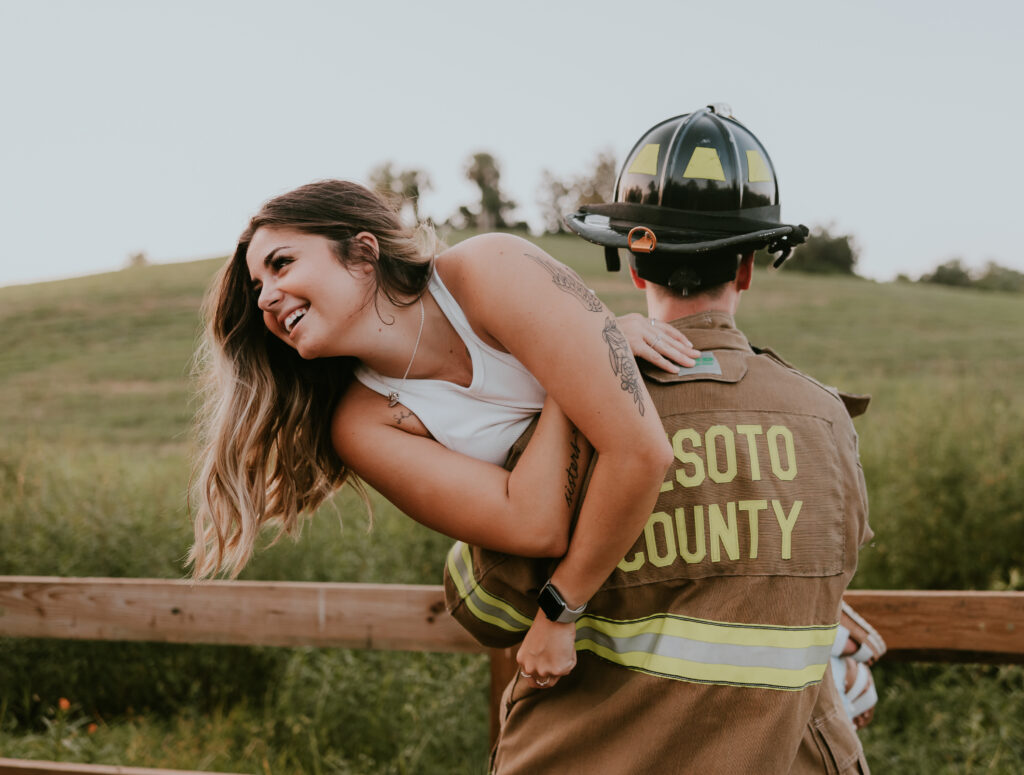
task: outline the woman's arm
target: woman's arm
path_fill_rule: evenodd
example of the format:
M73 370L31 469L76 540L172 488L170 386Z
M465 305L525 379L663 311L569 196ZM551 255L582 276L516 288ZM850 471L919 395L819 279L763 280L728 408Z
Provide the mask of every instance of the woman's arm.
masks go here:
M531 439L511 472L447 449L431 439L425 427L405 406L386 407L375 393L355 382L335 413L331 432L337 454L361 477L410 517L445 535L496 551L530 557L562 557L568 548L570 523L594 449L549 396ZM679 367L661 357L662 352L682 364L693 363L688 353L698 353L681 334L662 322L657 329L646 317L633 313L616 319L633 350L648 351L648 360L673 372Z
M444 278L476 331L511 352L534 374L570 419L593 445L597 457L568 552L555 569L551 579L571 608L587 602L630 548L649 515L673 455L664 431L648 396L626 340L611 314L573 273L527 241L505 235L487 235L460 244L459 260L443 265ZM574 626L551 623L542 615L537 617L518 655L525 673L554 681L574 665Z
M536 377L600 454L569 550L551 579L572 607L590 599L634 541L649 514L671 459L670 447L640 379L630 348L610 313L572 272L523 239L493 234L461 243L443 263L443 276L479 336L492 345L513 353ZM338 408L333 429L336 449L348 465L404 511L430 527L478 545L528 556L559 556L566 540L548 541L552 524L565 525L568 517L550 514L558 502L559 480L574 452L567 437L546 463L542 433L526 450L536 452L535 469L521 459L514 478L497 467L461 456L426 438L419 438L390 423L380 397L356 383ZM575 664L574 626L552 623L540 615L519 652L524 671L551 684ZM529 487L529 472L547 478L547 487ZM520 495L536 497L532 506L513 499Z
M592 448L553 402L548 398L529 444L512 471L453 451L433 440L417 418L400 405L390 409L378 394L354 382L334 413L331 436L337 453L357 474L410 517L435 530L456 539L501 552L531 557L561 557L568 547L570 522L580 491L580 477L589 464Z

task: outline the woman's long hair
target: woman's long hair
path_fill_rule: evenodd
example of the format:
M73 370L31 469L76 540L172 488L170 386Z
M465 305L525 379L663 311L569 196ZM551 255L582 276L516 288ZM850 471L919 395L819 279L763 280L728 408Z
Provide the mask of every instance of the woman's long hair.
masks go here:
M327 238L342 265L373 264L376 284L375 302L382 296L400 307L413 303L426 288L438 244L430 228L415 234L403 226L395 207L382 196L355 183L331 180L309 184L267 201L242 234L234 254L219 273L204 301L205 332L194 362L202 399L197 421L200 448L191 493L195 539L188 557L195 578L223 573L235 578L251 556L260 530L271 523L277 527L274 543L284 534L298 536L302 515L310 513L353 475L333 451L330 430L331 418L338 400L352 378L355 358L337 357L306 360L267 330L252 289L245 255L253 235L259 227L290 228ZM364 230L377 237L379 256L353 237Z

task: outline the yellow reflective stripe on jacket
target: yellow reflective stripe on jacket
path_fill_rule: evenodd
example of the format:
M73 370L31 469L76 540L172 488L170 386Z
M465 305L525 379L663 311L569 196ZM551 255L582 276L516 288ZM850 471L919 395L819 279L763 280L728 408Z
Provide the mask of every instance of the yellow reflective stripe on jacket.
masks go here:
M666 613L630 620L618 620L585 613L577 622L576 650L589 652L626 668L677 680L783 690L798 690L822 681L838 625L789 626L720 622ZM464 542L456 542L448 553L447 567L461 599L476 619L510 632L525 632L533 621L506 601L484 590L474 578L471 551Z
M576 650L591 652L607 660L631 669L678 680L785 690L798 690L821 680L826 668L837 625L793 627L739 624L696 619L672 614L660 614L636 620L615 620L586 614L578 620Z
M526 632L532 623L532 619L524 615L507 602L489 593L479 586L473 575L471 554L468 545L460 541L454 544L448 553L447 562L449 573L458 590L460 597L476 618L510 632Z

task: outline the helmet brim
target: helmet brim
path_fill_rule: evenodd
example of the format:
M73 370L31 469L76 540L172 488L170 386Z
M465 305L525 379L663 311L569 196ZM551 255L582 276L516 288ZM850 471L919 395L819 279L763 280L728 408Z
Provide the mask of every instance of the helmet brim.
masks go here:
M693 234L693 239L688 239L676 229L665 230L658 227L652 227L658 236L656 253L697 254L742 245L755 249L765 246L783 236L794 236L793 245L805 240L806 227L781 224L774 227L739 234L708 238L703 235ZM614 248L629 249L628 227L616 227L609 216L592 213L577 212L565 216L565 223L575 234L595 244ZM629 227L639 225L633 222Z

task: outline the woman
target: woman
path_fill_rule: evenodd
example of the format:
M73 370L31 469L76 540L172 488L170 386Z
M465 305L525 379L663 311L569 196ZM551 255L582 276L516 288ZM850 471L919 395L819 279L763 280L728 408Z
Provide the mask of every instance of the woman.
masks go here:
M274 522L281 532L295 533L301 513L310 512L355 473L416 520L451 537L509 553L562 558L550 580L571 608L587 602L641 531L671 459L671 451L616 320L572 272L523 239L499 234L475 237L437 255L416 246L385 199L355 183L325 181L304 186L267 202L252 220L208 297L205 355L207 398L201 420L205 447L197 480L196 540L190 556L196 575L239 571L250 556L259 528ZM551 686L575 664L574 626L537 617L519 653L523 671L539 686ZM574 460L582 471L590 451L574 439L576 427L598 454L572 538L566 549L576 479L565 477ZM635 344L683 362L694 352L672 338L674 329L654 323L635 332ZM542 405L546 407L527 452L511 474L496 464Z

